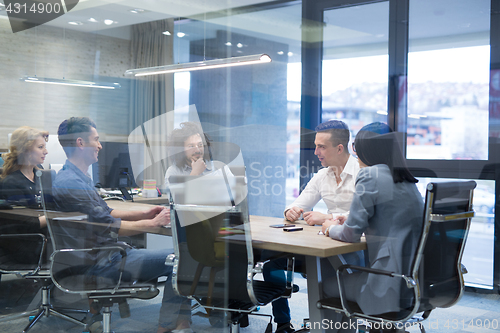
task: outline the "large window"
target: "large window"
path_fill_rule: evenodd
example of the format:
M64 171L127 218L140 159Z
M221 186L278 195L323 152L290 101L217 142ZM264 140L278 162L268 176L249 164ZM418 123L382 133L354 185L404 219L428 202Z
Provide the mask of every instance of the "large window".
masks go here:
M411 0L410 4L409 21L408 98L407 157L411 159L451 159L488 160L488 152L489 54L489 29L490 25L489 0L467 1L453 1Z
M347 123L354 137L360 128L373 121L387 121L388 61L388 37L389 15L389 2L376 3L328 10L324 12L325 24L323 38L322 91L322 121L333 119L339 119Z

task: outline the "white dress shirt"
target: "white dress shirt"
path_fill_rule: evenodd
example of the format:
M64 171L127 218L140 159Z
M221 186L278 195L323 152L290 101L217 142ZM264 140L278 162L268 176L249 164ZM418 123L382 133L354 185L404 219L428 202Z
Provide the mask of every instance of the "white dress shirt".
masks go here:
M328 209L328 214L332 214L333 216L345 214L349 212L350 207L355 189L355 183L356 177L360 169L356 157L355 159L351 154L343 170L340 175L341 182L338 184L332 167L324 168L320 170L308 183L306 187L292 204L286 207L284 214L289 208L296 207L302 208L305 212L310 211L322 198Z

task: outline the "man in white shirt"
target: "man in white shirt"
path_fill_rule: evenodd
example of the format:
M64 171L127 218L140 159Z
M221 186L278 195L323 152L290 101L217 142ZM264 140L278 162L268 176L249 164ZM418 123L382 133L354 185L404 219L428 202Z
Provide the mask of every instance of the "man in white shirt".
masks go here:
M327 219L340 215L347 214L350 206L355 188L355 180L359 170L359 166L355 158L349 154L348 148L349 136L349 131L348 127L344 122L337 120L331 120L316 127L317 134L315 140L315 154L325 168L321 169L308 183L306 187L295 201L285 209L284 214L288 221L296 221L302 214L305 221L310 225L318 225L323 223ZM312 211L311 210L322 198L328 209L328 214Z
M315 153L324 168L319 171L308 183L306 187L295 201L285 209L284 214L288 221L296 221L303 215L304 220L310 225L320 225L326 220L336 216L348 214L355 189L355 180L360 168L357 160L349 154L348 147L350 135L348 127L344 122L337 120L332 120L316 126ZM276 333L288 333L295 332L290 322L291 318L287 298L280 298L272 303L274 320L278 326ZM285 278L283 270L286 265L286 259L279 259L270 262L264 266L264 280L284 284ZM312 211L312 209L322 198L328 209L328 214ZM357 262L357 257L347 259L350 263ZM273 254L263 253L263 259ZM346 259L340 258L342 262L346 263Z

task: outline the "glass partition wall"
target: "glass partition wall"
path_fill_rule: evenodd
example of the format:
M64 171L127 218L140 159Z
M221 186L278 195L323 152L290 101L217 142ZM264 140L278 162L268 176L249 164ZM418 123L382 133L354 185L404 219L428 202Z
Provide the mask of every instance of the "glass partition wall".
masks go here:
M9 150L9 134L22 125L49 131L48 153L43 168L57 169L67 159L57 140L57 128L63 120L73 116L86 116L94 119L103 145L98 162L89 171L95 183L100 183L114 161L113 154L128 154L134 165L117 165L121 177L125 168L140 188L145 180L155 180L158 187L163 186L165 170L170 164L167 153L167 137L183 121L199 121L214 142L232 143L240 148L248 182L248 202L250 214L280 217L285 206L297 197L309 177L319 166L311 150L310 133L321 120L342 119L349 124L353 137L362 125L375 121L386 121L397 130L407 134L406 157L422 184L435 179L477 179L478 183L474 202L477 214L464 258L470 273L465 276L469 285L497 289L500 282L500 221L495 214L500 175L498 148L499 101L500 27L495 0L392 0L382 1L356 0L250 1L244 0L210 1L146 1L142 2L82 0L67 13L47 23L13 33L5 7L0 0L0 102L0 153ZM273 61L267 64L134 78L124 73L131 69L249 55L267 53ZM59 81L78 80L114 86L117 90L88 87L27 82L26 77ZM16 309L16 295L7 293L11 277L1 276L1 310ZM131 133L140 133L137 143ZM423 169L433 171L432 179ZM121 147L110 152L109 147Z
M88 170L95 184L105 186L110 168L116 167L116 178L142 188L145 180L154 180L159 188L163 188L165 171L172 162L167 155L168 138L172 130L185 121L198 121L214 143L230 143L239 147L248 182L248 203L250 214L281 217L288 198L298 194L300 127L301 1L282 1L278 3L257 1L189 1L180 2L158 1L137 2L123 1L80 1L73 9L50 22L13 33L3 1L0 0L0 78L1 122L0 149L3 154L9 150L9 134L22 125L49 131L48 153L43 168L56 168L65 163L66 157L57 140L57 132L60 122L70 117L90 117L95 121L103 148L99 153L99 161ZM267 54L273 61L267 64L158 75L136 78L126 74L126 70L250 55ZM19 311L13 287L15 276L1 276L1 310ZM63 83L73 80L88 81L80 86L33 83L24 80L27 76ZM148 248L172 246L162 240L156 245L148 237L137 243ZM89 88L90 82L112 85L117 89ZM145 330L156 331L155 321L145 320ZM214 151L212 156L224 161L226 151ZM83 301L69 298L68 303ZM88 306L84 299L82 307Z
M495 216L497 185L497 151L495 144L498 136L497 125L497 71L489 68L499 61L491 47L498 44L498 28L491 8L495 3L488 0L468 1L423 1L419 0L391 1L341 1L331 0L311 2L303 14L304 20L313 20L321 23L316 36L321 36L321 41L315 45L309 42L303 50L303 59L321 59L319 68L310 67L303 79L303 90L312 86L310 94L302 98L318 102L312 106L303 106L304 127L312 130L317 123L331 119L341 119L350 126L352 138L363 125L376 121L386 122L396 130L406 134L405 152L408 164L420 180L419 187L424 192L427 182L454 179L475 179L479 185L475 191L474 205L476 212L463 260L470 270L465 277L467 286L498 290L500 273L498 256L500 245L494 241L499 229ZM318 203L317 210L326 210L325 206ZM311 160L311 154L304 152Z

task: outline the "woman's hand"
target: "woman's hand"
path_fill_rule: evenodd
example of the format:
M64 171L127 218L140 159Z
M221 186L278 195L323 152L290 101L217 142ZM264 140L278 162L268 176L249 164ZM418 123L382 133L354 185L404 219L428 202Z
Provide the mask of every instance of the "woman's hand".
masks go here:
M327 219L322 225L322 232L327 236L329 236L328 231L332 225L339 225L344 223L345 222L345 218L341 223L341 220L338 218L343 216L339 216L335 218Z
M337 223L341 225L344 224L347 219L347 216L339 215L338 217L337 215L334 219L334 220L338 220L339 223Z

